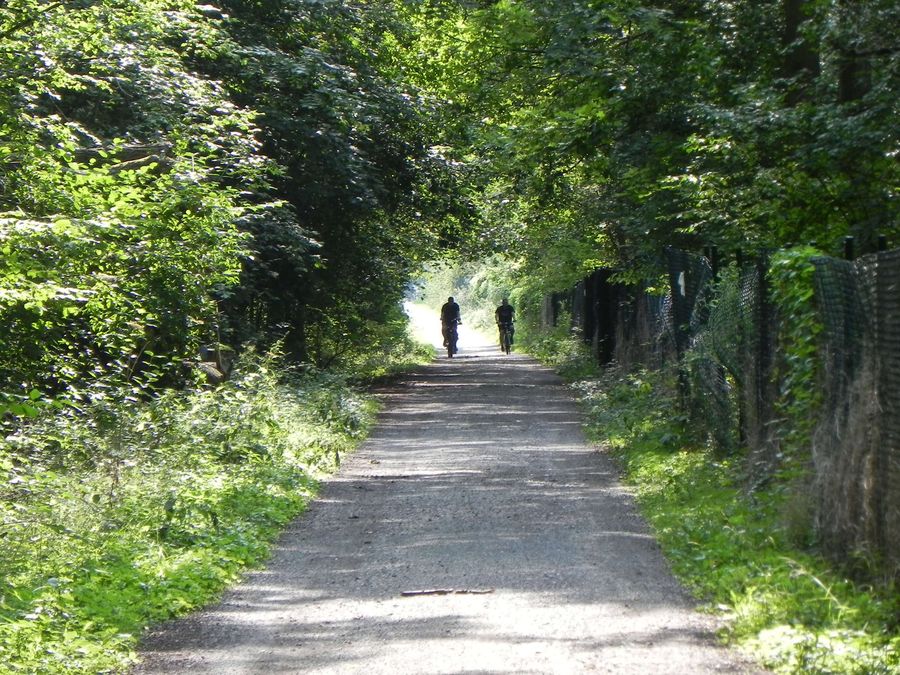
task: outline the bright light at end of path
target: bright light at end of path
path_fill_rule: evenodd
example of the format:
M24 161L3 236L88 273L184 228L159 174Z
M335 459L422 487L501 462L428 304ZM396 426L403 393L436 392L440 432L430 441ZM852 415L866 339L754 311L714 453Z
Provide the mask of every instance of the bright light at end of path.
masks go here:
M404 303L404 309L410 320L410 328L413 338L424 343L433 345L440 355L444 350L440 318L440 308L432 308L428 306L416 303ZM465 308L462 312L463 323L459 328L459 338L458 345L461 356L467 352L479 351L496 345L496 341L480 332L468 326L465 319Z

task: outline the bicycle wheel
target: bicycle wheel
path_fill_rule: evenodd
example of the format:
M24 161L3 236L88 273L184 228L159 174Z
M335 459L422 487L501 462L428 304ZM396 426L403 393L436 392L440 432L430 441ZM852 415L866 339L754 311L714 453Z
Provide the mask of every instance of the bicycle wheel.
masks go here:
M448 333L447 346L447 350L448 358L452 358L457 351L458 333L455 325L451 327Z
M502 352L509 355L511 348L511 332L508 326L501 324L499 338L499 344Z

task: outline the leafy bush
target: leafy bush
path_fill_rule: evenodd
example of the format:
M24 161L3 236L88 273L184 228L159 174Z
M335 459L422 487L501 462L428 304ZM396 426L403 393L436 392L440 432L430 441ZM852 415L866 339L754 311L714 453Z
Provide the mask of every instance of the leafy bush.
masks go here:
M236 220L257 210L241 193L260 186L268 165L260 155L253 113L231 104L219 83L200 79L182 61L182 54L212 36L213 29L192 4L178 0L149 0L143 3L20 3L0 9L0 74L5 84L0 109L0 294L0 376L5 393L18 396L34 388L53 393L80 388L97 379L151 383L162 378L181 383L182 360L194 357L200 344L216 341L217 308L211 295L237 281L245 238L237 231Z
M574 380L596 376L600 368L588 345L577 336L572 335L568 328L569 322L567 317L562 317L556 329L542 333L537 333L526 328L521 341L525 343L526 350L544 362L554 367L565 377Z
M790 459L803 461L809 457L809 444L822 403L822 386L820 336L823 330L820 314L813 301L815 269L809 259L821 253L813 247L799 247L779 252L773 259L769 274L774 304L779 307L781 327L779 333L782 342L779 351L782 355L777 381L781 383L780 395L776 405L782 417L786 420L783 446Z
M170 392L149 403L102 404L39 416L0 443L0 537L0 664L0 673L84 673L121 669L130 656L138 635L150 623L189 611L213 599L246 566L261 562L279 529L302 510L316 488L316 478L332 468L365 432L372 417L372 404L336 376L287 371L279 357L248 355L238 364L230 381L215 390Z
M352 373L355 381L370 381L408 369L417 364L430 361L433 357L432 347L417 343L408 332L408 318L399 304L384 311L379 321L365 320L351 321L355 328L353 336L341 337L341 331L334 331L329 339L320 340L320 355L327 352L331 354L326 360L329 366L344 372ZM322 343L327 343L326 347L322 348Z

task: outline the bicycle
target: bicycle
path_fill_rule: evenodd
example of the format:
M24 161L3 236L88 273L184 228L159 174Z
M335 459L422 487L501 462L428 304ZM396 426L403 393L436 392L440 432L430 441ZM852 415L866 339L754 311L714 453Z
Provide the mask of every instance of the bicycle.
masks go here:
M510 354L514 329L512 322L503 322L498 324L500 335L500 343L501 351L508 355Z
M454 354L458 352L457 342L458 344L458 331L457 327L460 321L458 319L448 322L445 326L444 335L448 358L452 358Z

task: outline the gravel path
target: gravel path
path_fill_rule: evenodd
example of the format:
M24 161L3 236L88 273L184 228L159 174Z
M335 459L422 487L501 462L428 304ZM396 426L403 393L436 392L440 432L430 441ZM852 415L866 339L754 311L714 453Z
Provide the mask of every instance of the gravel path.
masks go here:
M585 443L577 409L568 390L554 374L522 355L502 356L494 347L474 347L464 333L458 358L439 360L381 393L385 408L374 434L327 485L308 511L283 536L267 570L252 573L217 606L162 627L145 640L139 673L389 673L759 673L734 653L716 646L710 619L693 611L691 602L672 577L657 546L619 482L612 461Z

